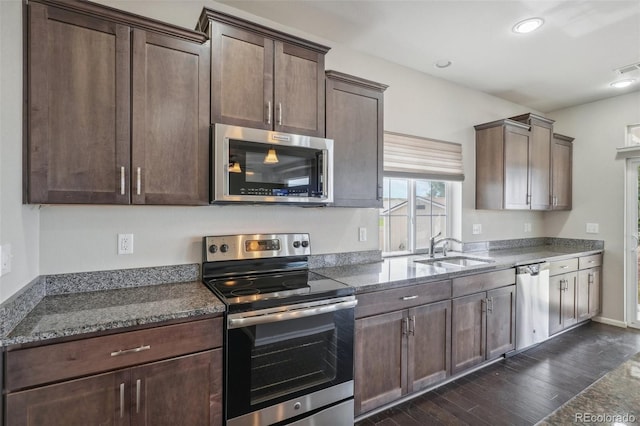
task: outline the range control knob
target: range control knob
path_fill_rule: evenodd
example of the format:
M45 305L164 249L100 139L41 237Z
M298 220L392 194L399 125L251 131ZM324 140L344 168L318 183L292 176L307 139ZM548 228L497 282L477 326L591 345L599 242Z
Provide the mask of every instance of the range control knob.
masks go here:
M210 254L211 252L212 254L217 252L218 250L218 249L217 245L213 244L211 245L210 245L208 250L209 250Z
M300 243L303 245L301 246L305 248L309 246L309 242L308 240L304 240Z
M294 241L293 243L293 247L295 248L299 248L301 244L300 241Z
M228 251L229 247L227 244L222 244L220 247L220 251L224 253L226 253Z

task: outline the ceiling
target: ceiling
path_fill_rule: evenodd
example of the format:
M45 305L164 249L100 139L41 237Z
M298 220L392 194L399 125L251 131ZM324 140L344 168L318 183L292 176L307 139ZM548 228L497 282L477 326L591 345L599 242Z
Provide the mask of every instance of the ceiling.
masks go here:
M528 107L544 113L634 91L640 90L640 68L623 76L614 70L640 61L640 1L584 0L547 1L539 0L522 1L514 0L492 1L425 0L419 1L394 0L221 0L225 4L346 46ZM524 18L542 17L546 23L536 32L524 35L512 33L512 26ZM609 83L624 77L636 78L636 83L625 89L613 89ZM452 65L442 70L434 66L437 61L451 61Z

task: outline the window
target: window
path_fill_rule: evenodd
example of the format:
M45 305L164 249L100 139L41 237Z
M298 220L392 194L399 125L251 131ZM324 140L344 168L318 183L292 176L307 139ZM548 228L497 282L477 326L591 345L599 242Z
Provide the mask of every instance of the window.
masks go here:
M384 177L383 192L383 207L380 211L379 232L380 248L384 254L400 254L427 251L429 247L429 241L432 236L441 232L443 237L449 234L451 216L450 212L451 186L450 182L430 180L393 177Z

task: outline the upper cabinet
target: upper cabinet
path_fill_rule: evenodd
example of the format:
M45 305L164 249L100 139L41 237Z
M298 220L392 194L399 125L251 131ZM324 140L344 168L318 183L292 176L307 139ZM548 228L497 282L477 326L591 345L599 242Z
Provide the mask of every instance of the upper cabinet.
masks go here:
M209 34L211 41L211 123L220 123L313 136L324 136L325 127L324 57L329 48L258 25L238 18L205 8L200 16L199 29Z
M476 132L476 209L550 210L555 207L555 186L565 188L566 184L561 181L568 178L570 183L571 170L566 169L566 160L557 160L556 166L552 165L555 152L555 143L552 139L554 121L531 113L475 126ZM571 203L570 199L571 193L563 189L562 202L563 208L570 208ZM555 166L559 167L557 173L552 172Z
M551 161L552 191L552 210L570 210L572 207L572 151L574 138L554 133L553 135Z
M334 71L327 71L326 92L326 137L334 140L334 206L353 207L382 207L383 162L383 92L388 86Z
M32 203L179 204L208 204L209 111L209 48L204 34L167 25L88 2L30 1L28 7L25 74L28 80L26 85L25 144L25 201Z

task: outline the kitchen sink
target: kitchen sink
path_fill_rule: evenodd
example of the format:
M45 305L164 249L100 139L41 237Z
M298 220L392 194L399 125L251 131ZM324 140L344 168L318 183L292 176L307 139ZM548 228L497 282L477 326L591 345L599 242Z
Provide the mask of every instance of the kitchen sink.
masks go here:
M486 258L480 258L456 255L456 256L445 257L427 258L416 259L415 262L422 263L439 267L449 268L453 267L457 267L461 268L488 264L494 262L494 260Z

